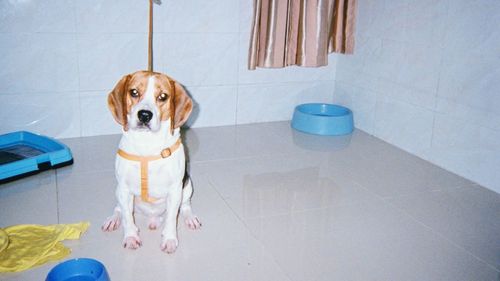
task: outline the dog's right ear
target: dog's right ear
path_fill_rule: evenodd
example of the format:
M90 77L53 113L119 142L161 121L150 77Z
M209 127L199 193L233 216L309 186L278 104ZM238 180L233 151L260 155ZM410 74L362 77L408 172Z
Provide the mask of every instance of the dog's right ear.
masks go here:
M127 100L127 92L126 86L131 76L132 75L125 75L116 85L113 90L109 93L108 98L108 106L115 120L121 125L122 125L125 131L128 129L127 122L127 115L128 111Z

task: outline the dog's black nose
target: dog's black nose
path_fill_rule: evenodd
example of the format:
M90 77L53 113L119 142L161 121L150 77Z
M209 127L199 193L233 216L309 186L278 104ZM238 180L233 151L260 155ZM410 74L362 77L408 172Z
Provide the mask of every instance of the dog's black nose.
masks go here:
M138 118L141 122L145 124L149 122L152 118L153 114L151 111L147 110L142 110L138 111Z

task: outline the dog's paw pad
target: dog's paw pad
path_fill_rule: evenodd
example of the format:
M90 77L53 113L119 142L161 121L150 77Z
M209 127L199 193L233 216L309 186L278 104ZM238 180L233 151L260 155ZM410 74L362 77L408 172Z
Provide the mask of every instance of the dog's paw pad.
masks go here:
M123 243L123 247L129 249L133 249L133 250L137 249L142 246L142 242L138 237L130 236L125 238Z
M200 228L201 228L201 222L198 217L194 216L191 216L185 219L185 223L188 227L188 228L192 230L196 230Z
M177 248L178 244L178 243L177 239L166 239L161 245L161 250L169 254L171 254L175 252Z

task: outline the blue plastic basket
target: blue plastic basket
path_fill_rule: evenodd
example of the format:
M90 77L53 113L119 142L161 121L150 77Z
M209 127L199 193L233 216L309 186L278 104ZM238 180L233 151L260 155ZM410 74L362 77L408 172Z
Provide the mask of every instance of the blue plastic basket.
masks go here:
M50 168L55 168L74 163L70 149L65 145L51 138L24 131L20 131L1 135L0 136L0 182L8 181L43 170Z
M102 263L94 259L86 258L78 258L76 259L71 259L59 264L53 268L48 274L45 281L110 281L110 279L106 269Z
M307 133L319 135L344 135L352 133L354 128L353 123L353 114L351 110L345 107L339 105L320 103L311 103L307 104L303 104L299 105L295 108L292 120L292 127L297 130Z

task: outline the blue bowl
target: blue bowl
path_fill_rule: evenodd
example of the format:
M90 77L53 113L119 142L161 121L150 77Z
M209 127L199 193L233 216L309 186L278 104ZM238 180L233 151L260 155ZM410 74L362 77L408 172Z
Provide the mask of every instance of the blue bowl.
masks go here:
M353 114L351 110L345 107L333 104L315 103L311 103L307 104L303 104L299 105L295 108L292 120L292 127L296 130L311 134L322 135L344 135L352 133L354 128L353 123Z
M78 258L76 259L71 259L59 264L52 269L47 276L46 281L110 281L108 274L103 264L96 260L87 258Z

